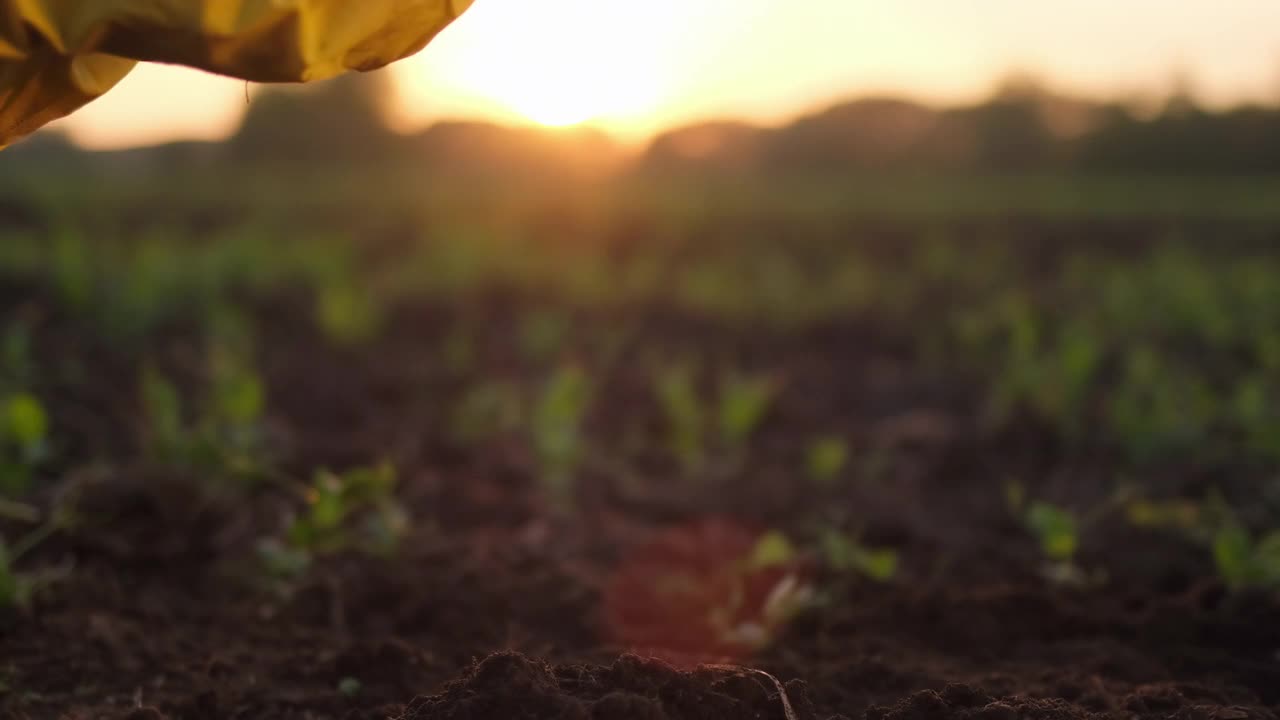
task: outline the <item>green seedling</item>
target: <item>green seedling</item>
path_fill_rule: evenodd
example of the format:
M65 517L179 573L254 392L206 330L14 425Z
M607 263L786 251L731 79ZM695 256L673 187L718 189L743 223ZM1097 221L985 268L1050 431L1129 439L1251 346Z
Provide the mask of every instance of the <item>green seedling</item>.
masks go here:
M1020 482L1010 481L1004 487L1005 502L1009 510L1036 539L1043 556L1053 562L1073 562L1079 546L1079 534L1080 522L1073 512L1044 501L1028 499L1026 489Z
M704 468L714 449L738 457L765 417L776 395L777 384L772 377L731 373L722 377L718 387L718 396L714 404L706 402L698 393L695 372L687 365L674 365L663 369L654 379L654 389L668 429L668 444L671 452L688 472L696 472Z
M148 451L152 456L168 461L175 461L186 455L189 441L182 410L182 402L176 386L151 365L144 367L139 382L140 400L146 425Z
M823 555L828 566L837 572L854 573L877 582L887 582L893 579L898 572L899 562L898 553L892 549L867 547L854 536L835 530L829 530L822 535L822 547Z
M664 368L655 378L654 387L669 433L669 449L687 471L695 471L706 461L705 427L706 421L704 409L698 395L692 370L686 365L675 365Z
M1246 440L1251 450L1266 458L1280 459L1280 386L1272 383L1268 374L1259 373L1238 380L1230 409L1232 422Z
M1172 530L1209 549L1218 575L1232 593L1254 588L1269 589L1280 588L1280 528L1254 534L1249 531L1220 493L1214 489L1202 503L1180 498L1158 501L1136 498L1129 501L1125 507L1126 518L1135 527Z
M1067 563L1073 562L1079 546L1079 528L1076 516L1068 510L1042 501L1035 501L1029 505L1024 516L1024 524L1037 538L1042 554L1051 561Z
M1047 562L1042 569L1045 578L1058 585L1079 585L1089 581L1089 576L1077 565L1076 556L1080 541L1080 523L1075 514L1068 510L1042 501L1035 501L1028 506L1023 518L1024 525L1037 539L1041 553Z
M1274 530L1255 537L1237 524L1220 528L1214 536L1212 546L1214 561L1219 574L1230 590L1237 592L1250 588L1272 589L1280 588L1280 530Z
M360 695L362 688L362 684L357 678L350 676L345 676L339 682L337 686L338 692L345 698L353 700Z
M760 536L748 554L731 562L728 568L728 577L731 581L730 590L722 597L720 605L710 608L709 619L721 640L736 646L759 648L770 645L796 614L813 604L815 595L813 587L805 572L800 552L784 534L778 531L770 531ZM759 608L753 608L743 618L748 586L764 578L772 578L773 582Z
M759 427L771 406L777 391L777 383L772 377L730 373L722 377L719 389L718 421L721 438L729 448L736 450L741 448Z
M1001 371L995 375L988 406L989 415L998 423L1008 423L1017 410L1027 410L1056 425L1068 440L1078 440L1085 427L1091 389L1103 361L1102 340L1092 328L1083 323L1073 323L1055 331L1045 328L1041 317L1029 303L1020 299L1006 299L994 312L999 319L994 324L1001 329L994 333L998 338L995 360Z
M264 449L263 427L266 401L265 381L238 353L216 348L212 354L210 375L205 404L205 412L199 423L199 431L216 450L222 466L237 477L251 477L261 472Z
M89 253L90 244L84 236L68 227L63 226L53 234L52 241L49 245L48 270L55 290L62 303L73 310L83 310L89 307L94 291L94 279L92 263Z
M1145 462L1192 450L1200 446L1220 418L1223 403L1204 377L1189 369L1172 364L1152 347L1139 346L1131 349L1126 356L1122 380L1108 397L1106 423L1109 434L1120 439L1136 461Z
M799 554L794 545L785 534L778 531L771 531L760 536L746 561L748 569L755 570L792 563L796 560Z
M316 320L323 333L337 346L354 346L364 344L375 338L383 326L384 314L383 309L371 292L358 287L351 281L334 280L320 284L316 292Z
M43 405L33 394L19 391L0 400L0 496L13 498L21 496L29 490L36 468L48 458L48 417Z
M1079 549L1081 529L1088 521L1095 520L1101 511L1110 507L1110 502L1085 520L1081 520L1074 512L1041 500L1029 500L1024 486L1016 481L1005 484L1005 504L1028 532L1036 539L1040 552L1046 563L1043 569L1046 578L1058 584L1078 584L1088 579L1076 563L1076 555Z
M848 464L849 452L848 443L842 438L838 436L827 436L818 438L811 442L806 451L806 465L809 478L816 483L829 484L841 473Z
M176 385L151 365L144 367L140 381L140 396L145 422L145 437L148 454L161 463L213 471L226 476L254 480L266 471L263 429L265 410L265 385L263 379L237 354L215 346L211 351L210 373L198 414L193 421L188 421L181 395Z
M272 574L283 577L296 577L308 569L316 557L349 551L383 555L392 553L408 527L407 513L395 497L396 471L390 464L384 463L376 466L357 468L339 474L325 470L318 471L305 492L305 509L290 522L283 539L269 538L259 543L260 554Z
M577 367L569 366L560 369L546 381L533 408L531 427L533 449L540 467L542 480L553 502L564 507L571 504L573 477L581 462L585 451L582 430L583 422L591 401L592 389L590 381L584 371Z
M1192 534L1209 544L1218 575L1233 593L1252 589L1280 589L1280 528L1253 534L1241 521L1235 511L1218 491L1213 490L1201 506L1199 517L1201 524Z

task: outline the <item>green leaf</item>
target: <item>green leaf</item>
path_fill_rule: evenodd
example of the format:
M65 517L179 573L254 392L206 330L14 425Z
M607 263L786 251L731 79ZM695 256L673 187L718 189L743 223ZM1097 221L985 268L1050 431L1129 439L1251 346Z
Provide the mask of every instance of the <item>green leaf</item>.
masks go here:
M884 548L868 548L854 538L840 532L832 530L825 533L822 538L823 551L828 564L835 570L845 572L856 572L877 582L887 582L897 574L899 563L899 555L895 550Z
M216 403L218 415L225 421L236 424L249 424L260 420L265 404L265 393L262 380L251 374L244 373L220 380L216 388Z
M693 372L685 365L676 365L662 369L655 381L655 391L668 426L671 450L688 470L701 463L705 453L704 432L706 421L701 403L697 395Z
M1213 555L1218 572L1225 582L1233 589L1240 589L1247 586L1251 579L1251 553L1250 542L1247 532L1239 526L1229 526L1221 529L1216 533L1213 543Z
M373 339L381 328L382 312L371 293L360 291L348 283L333 281L322 286L317 297L317 320L321 328L330 339L341 345L357 345Z
M1035 502L1028 509L1026 518L1028 526L1037 537L1040 543L1042 552L1052 560L1067 560L1072 558L1078 549L1078 535L1076 518L1072 513L1044 502Z
M876 550L866 550L861 554L858 566L862 573L872 579L881 582L885 582L895 577L899 564L899 556L896 551L889 549L878 549Z
M794 560L797 553L793 545L785 535L778 531L770 531L761 536L756 542L749 560L749 568L754 569L762 569L786 564Z
M144 368L141 380L141 397L143 408L153 441L163 448L171 450L180 443L184 433L181 400L177 387L153 367L149 366Z
M348 511L348 500L356 501L355 493L351 489L349 481L351 475L343 476L326 471L320 471L316 475L308 495L309 508L307 517L309 522L316 530L325 531L339 527Z
M4 410L6 427L11 438L25 449L38 447L45 441L48 430L48 418L43 405L33 394L23 392L9 396L5 402Z
M849 453L848 445L841 437L834 436L817 439L809 447L807 453L807 465L810 478L819 482L827 482L834 478L847 464Z
M720 389L719 422L722 437L732 445L741 444L758 428L769 408L774 397L776 388L772 378L744 376L730 374L722 381Z
M590 402L592 389L586 373L577 366L562 367L547 381L534 408L532 434L533 445L541 466L543 481L556 501L568 501L570 494L569 482L582 452L582 437L581 426Z

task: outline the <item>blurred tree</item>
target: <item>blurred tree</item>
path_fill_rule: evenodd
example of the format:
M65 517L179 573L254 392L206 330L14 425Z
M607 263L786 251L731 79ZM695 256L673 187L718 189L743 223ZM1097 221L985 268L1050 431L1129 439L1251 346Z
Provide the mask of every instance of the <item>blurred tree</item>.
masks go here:
M384 109L393 91L386 73L351 73L307 87L268 87L254 98L239 130L230 142L229 155L236 163L303 166L322 161L328 164L380 165L392 160L401 139L387 127Z
M931 165L931 159L921 153L938 121L936 110L910 101L893 98L873 97L840 104L817 114L804 117L774 133L767 143L764 152L764 162L770 169L792 171L839 171L853 169L883 169Z
M1027 171L1051 168L1060 147L1046 120L1047 112L1044 106L1049 95L1038 80L1029 75L1017 74L1007 78L991 100L970 110L968 114L973 125L975 138L974 161L978 169L1000 171Z

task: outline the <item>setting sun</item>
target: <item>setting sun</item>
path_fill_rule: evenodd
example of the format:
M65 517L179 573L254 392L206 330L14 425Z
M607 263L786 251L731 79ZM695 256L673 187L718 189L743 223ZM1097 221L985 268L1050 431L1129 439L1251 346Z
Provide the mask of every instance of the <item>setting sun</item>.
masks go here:
M525 0L486 0L475 5L460 29L441 38L429 58L457 70L450 74L449 83L466 88L474 101L535 123L550 126L567 126L594 120L614 120L652 112L671 85L670 68L658 60L662 46L671 41L672 28L679 28L680 4L675 2L639 3L613 3L596 0L561 0L533 4ZM467 26L484 29L484 43L468 39Z

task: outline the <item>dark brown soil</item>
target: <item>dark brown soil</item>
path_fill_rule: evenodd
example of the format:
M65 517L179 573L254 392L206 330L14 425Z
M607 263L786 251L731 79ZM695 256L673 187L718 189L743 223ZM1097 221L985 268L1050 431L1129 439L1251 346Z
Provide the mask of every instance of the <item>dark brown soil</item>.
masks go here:
M343 467L387 457L400 469L399 498L414 519L410 533L389 558L350 552L323 559L302 580L284 587L265 580L253 548L261 537L276 534L296 498L279 486L211 487L207 479L132 459L126 430L107 469L73 469L41 492L42 503L69 496L83 521L47 541L25 566L70 569L25 611L0 619L0 717L27 720L385 719L816 720L837 717L872 720L1062 720L1097 717L1151 720L1276 720L1280 712L1280 606L1273 597L1226 594L1214 581L1206 558L1175 537L1136 532L1121 522L1102 522L1083 542L1081 566L1108 571L1106 583L1066 588L1041 578L1036 545L1004 509L1002 483L1015 474L1041 495L1086 509L1104 497L1109 458L1070 455L1032 422L992 434L980 428L974 384L921 370L894 329L855 319L784 338L650 308L634 319L579 313L577 328L642 327L633 355L695 351L784 376L788 388L761 430L750 460L691 482L663 458L639 456L636 479L591 466L581 473L573 515L546 503L526 451L502 438L473 447L450 441L448 414L462 381L434 365L445 333L461 316L482 332L474 376L533 377L539 371L512 358L511 298L494 297L467 309L429 304L399 309L375 347L334 350L285 298L257 309L259 349L283 471L306 477L317 466ZM888 584L831 572L813 557L804 562L820 597L757 652L730 657L723 647L673 648L664 661L627 654L641 639L616 629L607 601L634 552L675 529L711 519L754 529L778 529L808 547L821 527L859 528L866 543L898 549L903 567ZM53 417L85 416L87 431L59 428L88 463L102 441L86 436L131 413L132 376L122 373L56 396ZM639 368L610 368L590 432L603 447L619 447L630 426L657 423ZM804 479L802 449L810 437L835 430L857 438L856 452L888 458L874 479L823 485ZM85 363L128 367L52 314L39 335ZM1192 471L1160 477L1163 492L1194 494L1204 481ZM180 357L189 343L180 329L152 349L157 357ZM654 635L652 653L681 638L678 628ZM591 349L569 343L561 358L590 358Z

